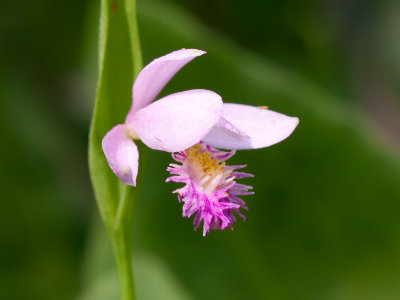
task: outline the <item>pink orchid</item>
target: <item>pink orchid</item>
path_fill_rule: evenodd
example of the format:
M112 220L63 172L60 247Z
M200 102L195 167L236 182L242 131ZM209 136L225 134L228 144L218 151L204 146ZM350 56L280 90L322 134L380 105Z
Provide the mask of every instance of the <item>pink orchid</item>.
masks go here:
M204 224L203 235L210 229L222 229L233 226L234 220L232 211L239 213L238 207L246 208L244 202L236 195L246 195L251 187L237 184L233 179L252 176L251 174L233 171L244 166L226 167L224 161L235 152L224 153L212 147L235 150L263 148L282 141L290 135L298 124L298 118L288 116L260 107L229 103L223 103L220 95L208 90L191 90L172 94L152 102L167 83L181 68L196 57L203 55L204 51L193 49L181 49L154 60L140 72L133 86L132 105L123 124L116 125L103 138L102 147L110 168L123 183L135 186L138 169L138 151L133 139L139 139L150 148L173 153L173 158L183 165L172 164L168 169L173 176L167 180L186 183L185 187L176 191L185 203L183 215L189 217L196 211L195 225L197 229L202 219Z

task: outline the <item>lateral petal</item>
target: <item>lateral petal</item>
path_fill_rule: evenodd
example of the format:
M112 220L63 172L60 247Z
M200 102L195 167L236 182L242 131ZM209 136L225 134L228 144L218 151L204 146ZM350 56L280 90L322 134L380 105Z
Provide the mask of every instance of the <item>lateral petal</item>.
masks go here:
M234 126L234 130L228 126L223 126L224 122L219 122L202 141L216 148L231 149L253 149L267 147L277 143L288 137L298 125L299 121L297 117L291 117L263 108L246 105L229 103L225 103L223 106L222 118L230 124Z
M104 137L102 141L102 148L110 167L117 177L124 183L132 186L136 186L136 179L138 172L138 160L139 154L136 146L132 139L127 136L127 127L123 124L119 124L112 128Z

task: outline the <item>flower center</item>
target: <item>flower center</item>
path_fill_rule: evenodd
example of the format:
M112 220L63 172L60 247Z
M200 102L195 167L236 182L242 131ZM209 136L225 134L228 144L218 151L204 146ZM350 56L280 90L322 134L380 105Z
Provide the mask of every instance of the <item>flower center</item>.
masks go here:
M219 163L217 158L211 156L209 149L203 144L197 144L186 150L185 149L186 159L185 163L190 176L195 184L203 189L205 193L209 194L213 192L223 184L224 185L233 180L234 177L228 180L227 179L233 171L231 170L225 170L225 162Z

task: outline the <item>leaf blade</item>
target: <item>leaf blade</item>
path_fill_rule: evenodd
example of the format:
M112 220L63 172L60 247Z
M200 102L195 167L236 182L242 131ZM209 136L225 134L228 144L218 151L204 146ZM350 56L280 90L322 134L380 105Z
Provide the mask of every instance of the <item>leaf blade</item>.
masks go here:
M130 20L135 12L135 1L113 0L102 0L101 7L99 34L99 68L97 92L89 139L89 165L91 177L96 199L103 219L109 229L112 229L119 201L125 194L126 188L111 171L104 156L101 145L102 137L114 126L123 122L131 103L131 89L134 77L141 67L141 56L137 49L140 45L137 36L133 37L131 32L137 32L137 25L135 21L128 22L128 14Z

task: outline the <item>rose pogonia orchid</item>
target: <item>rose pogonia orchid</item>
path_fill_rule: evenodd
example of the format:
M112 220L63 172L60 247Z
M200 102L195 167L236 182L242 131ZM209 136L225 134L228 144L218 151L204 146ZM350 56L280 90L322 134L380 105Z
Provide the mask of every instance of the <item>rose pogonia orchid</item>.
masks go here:
M133 86L132 104L124 123L113 127L103 138L102 147L111 169L123 183L135 186L138 169L138 150L132 139L139 139L150 148L173 153L173 158L182 165L171 164L168 170L172 175L167 181L183 182L185 186L175 191L184 203L182 216L189 217L197 212L194 221L195 230L203 220L203 236L211 229L220 229L231 228L235 220L233 210L240 215L239 208L247 209L245 203L237 196L252 194L248 191L251 187L235 183L234 179L253 176L251 174L235 171L245 166L226 166L225 161L239 149L253 149L267 147L283 140L289 136L298 124L298 119L265 109L246 105L228 103L223 104L220 96L209 90L191 90L169 95L152 103L160 91L181 68L196 57L206 52L194 49L181 49L154 60L140 72ZM230 152L222 152L212 147L234 150Z

